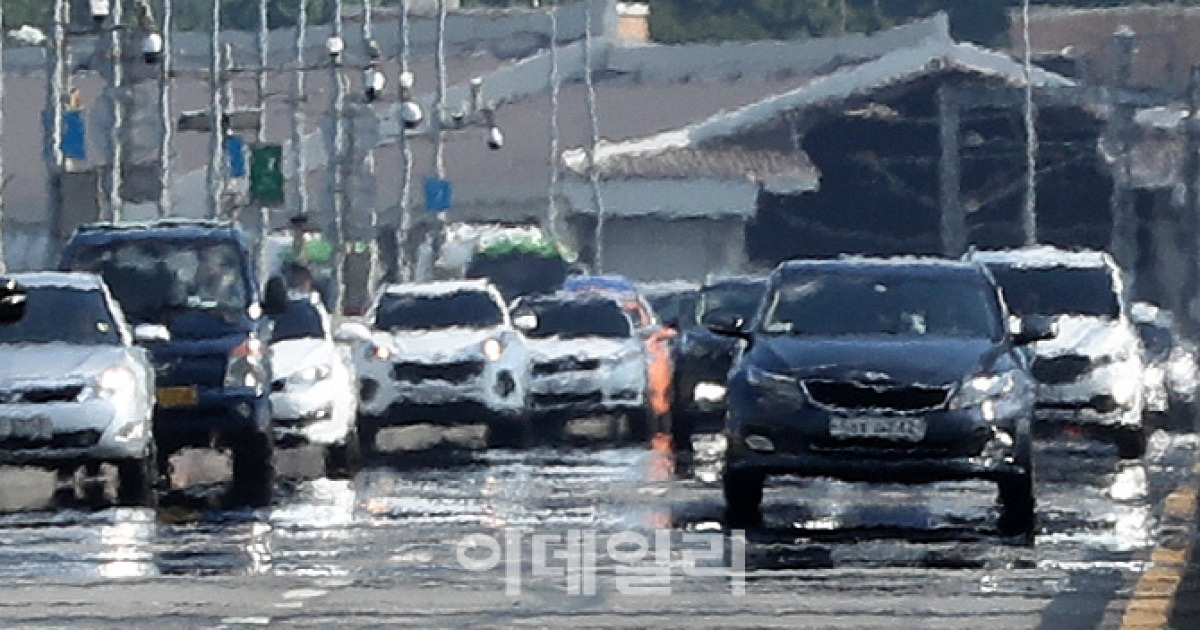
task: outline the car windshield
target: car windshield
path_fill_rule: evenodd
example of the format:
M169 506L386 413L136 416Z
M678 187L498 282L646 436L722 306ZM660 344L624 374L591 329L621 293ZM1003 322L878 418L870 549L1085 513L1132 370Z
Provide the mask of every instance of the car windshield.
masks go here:
M385 294L377 310L374 324L376 328L384 330L423 330L455 327L488 328L500 325L504 322L503 311L488 293L477 291L460 291L452 293L428 295L416 294Z
M270 317L273 324L272 341L277 342L291 339L314 338L323 339L326 335L324 321L318 308L308 299L290 301L287 309L282 313Z
M565 339L585 337L628 338L632 336L632 323L616 303L578 303L563 302L531 305L530 309L537 317L537 327L525 333L532 338L544 338L557 337Z
M698 309L698 319L703 322L705 317L718 312L729 313L748 320L755 313L764 290L762 286L754 284L731 283L709 287L703 290L702 296Z
M765 333L816 336L940 336L996 339L1001 333L999 307L992 290L984 282L968 282L945 278L848 275L829 274L790 278L769 296L761 327Z
M35 287L28 290L24 317L14 323L0 324L0 344L52 343L56 342L80 345L116 345L122 343L117 326L102 293L97 290L87 290L62 287Z
M1062 314L1116 318L1120 313L1119 303L1109 271L1102 267L1080 268L1064 267L1024 268L1004 266L996 266L991 268L997 283L1001 286L1006 301L1011 311L1019 315L1058 315Z
M651 305L655 312L663 322L673 322L684 328L695 326L698 322L695 318L699 296L696 291L681 291L683 292L659 294L647 296L647 300Z
M71 268L101 274L126 314L134 321L163 321L168 313L180 310L242 311L248 307L250 292L240 264L241 257L237 245L224 242L199 242L192 240L154 240L117 241L84 248L76 252Z

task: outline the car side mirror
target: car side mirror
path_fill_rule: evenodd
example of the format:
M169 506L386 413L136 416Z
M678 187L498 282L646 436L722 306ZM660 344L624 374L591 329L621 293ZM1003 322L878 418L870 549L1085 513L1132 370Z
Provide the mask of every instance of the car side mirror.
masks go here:
M1043 316L1024 316L1019 319L1018 329L1013 335L1013 344L1019 346L1028 345L1036 342L1054 338L1058 332L1057 324L1053 317Z
M1157 306L1148 302L1139 301L1132 304L1130 308L1130 318L1133 323L1138 324L1154 324L1156 312L1159 310Z
M334 339L340 343L361 343L370 341L371 337L370 330L364 324L353 322L348 322L340 325L335 332Z
M264 289L263 312L269 316L280 315L287 311L289 304L289 292L285 280L280 276L273 276L268 281Z
M717 311L708 314L704 317L702 323L715 334L740 338L748 338L749 334L745 329L745 322L743 318L735 313Z
M0 324L15 323L24 318L26 302L26 290L13 278L0 278Z
M171 337L169 330L166 326L159 324L139 324L134 327L133 335L135 343L164 343L170 341Z

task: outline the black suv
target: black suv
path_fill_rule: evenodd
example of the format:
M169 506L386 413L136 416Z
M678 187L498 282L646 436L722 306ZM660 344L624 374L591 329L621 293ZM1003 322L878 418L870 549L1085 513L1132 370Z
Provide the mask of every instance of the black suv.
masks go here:
M1020 332L1011 334L1007 310L989 273L979 265L938 260L864 259L783 262L771 275L763 302L754 319L744 327L736 316L710 323L712 330L744 340L728 381L727 448L724 491L730 521L757 522L767 475L795 475L867 482L918 483L976 478L997 481L1002 508L1001 531L1031 537L1034 524L1033 468L1030 427L1036 387L1016 347L1052 335L1048 319L1021 320Z
M701 288L694 318L702 325L684 329L677 338L674 348L674 399L672 409L672 423L673 443L678 451L691 451L691 436L697 432L716 432L722 428L725 411L726 376L731 366L735 349L735 339L713 333L704 324L730 318L750 319L757 310L766 286L766 278L762 276L729 276L709 279Z
M183 447L227 447L232 453L234 478L228 498L236 505L259 506L271 503L274 477L269 388L270 378L268 314L281 312L286 306L286 289L268 291L272 298L263 303L251 258L242 232L231 223L164 221L150 224L97 224L80 227L66 245L60 267L64 270L85 271L101 274L132 324L151 323L166 326L170 336L148 345L155 366L157 390L154 425L159 463L165 467L169 454Z

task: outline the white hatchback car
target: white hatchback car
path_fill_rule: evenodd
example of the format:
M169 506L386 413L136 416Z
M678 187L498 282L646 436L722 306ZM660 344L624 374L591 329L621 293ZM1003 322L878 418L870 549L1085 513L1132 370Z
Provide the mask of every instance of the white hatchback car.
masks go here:
M531 406L536 429L559 438L566 420L593 414L626 414L647 415L647 369L646 346L630 318L615 299L602 296L560 294L521 299L514 305L512 312L515 325L525 333L532 358Z
M36 465L57 470L62 480L71 480L77 493L93 497L107 485L108 478L101 473L102 463L116 466L116 502L121 505L151 505L155 502L158 471L152 429L155 373L146 350L134 345L135 335L98 275L78 273L33 273L8 276L26 291L24 316L0 327L0 415L0 463ZM163 326L143 325L136 329L139 342L164 341L168 334Z
M332 478L348 478L354 476L359 464L359 444L356 428L357 399L355 395L355 374L347 352L334 343L329 316L316 292L305 295L291 295L285 312L271 316L272 334L270 346L273 372L270 396L273 430L277 446L316 445L326 448L326 474Z
M379 293L366 317L370 327L351 323L339 328L339 339L359 341L352 356L359 379L359 434L364 453L375 449L378 431L386 427L424 423L451 424L488 424L491 445L520 445L528 438L528 406L530 360L524 337L514 328L500 292L484 279L386 285Z
M1058 329L1055 337L1033 345L1032 372L1039 384L1035 418L1043 423L1070 426L1115 443L1122 458L1139 458L1146 448L1146 432L1143 422L1145 403L1142 383L1144 367L1140 339L1130 318L1130 305L1125 294L1122 273L1111 256L1105 252L1064 250L1046 246L1000 251L981 251L968 254L968 259L985 264L995 277L1013 314L1052 316Z

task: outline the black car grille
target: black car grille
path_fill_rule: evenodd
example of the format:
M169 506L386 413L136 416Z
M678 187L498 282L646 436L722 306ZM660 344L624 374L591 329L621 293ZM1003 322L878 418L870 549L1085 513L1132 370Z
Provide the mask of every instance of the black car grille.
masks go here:
M600 361L597 359L581 359L573 357L565 357L558 359L535 363L532 369L533 376L541 376L565 372L580 371L591 371L600 368Z
M12 451L45 448L86 448L94 446L100 441L101 431L91 429L64 433L56 433L49 438L8 437L0 440L0 450Z
M591 392L589 393L565 393L543 394L533 394L532 399L533 405L537 407L548 407L562 405L599 405L603 400L603 395L599 392Z
M867 384L856 382L810 379L802 382L811 400L819 405L831 408L848 410L885 409L900 412L915 412L926 411L938 408L946 404L951 388L909 385Z
M484 368L484 363L480 361L463 361L459 362L434 364L405 362L393 364L393 378L398 381L407 382L419 382L431 380L436 380L457 383L468 381L480 375Z
M1065 355L1055 357L1039 358L1034 361L1032 372L1035 379L1044 384L1064 384L1074 382L1078 380L1087 373L1091 366L1091 362L1087 357L1079 355Z
M83 391L83 384L47 387L32 387L0 391L0 404L40 404L60 402L75 402Z

